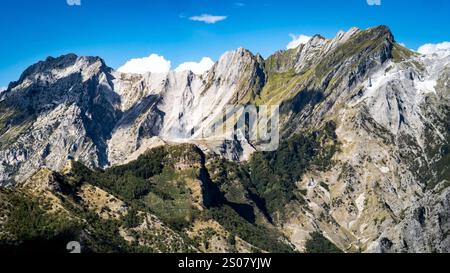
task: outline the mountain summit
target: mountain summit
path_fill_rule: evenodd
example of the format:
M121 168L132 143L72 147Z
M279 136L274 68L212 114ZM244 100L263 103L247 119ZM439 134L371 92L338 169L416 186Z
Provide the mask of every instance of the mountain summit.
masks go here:
M296 48L279 51L265 59L242 48L225 53L213 67L201 76L188 71L141 75L121 73L107 67L102 59L95 57L81 57L71 54L46 60L31 66L0 95L0 185L15 187L28 196L36 196L36 187L50 200L71 200L69 204L86 208L105 221L111 218L122 219L134 204L149 210L137 212L140 229L121 228L121 239L136 242L132 231L163 229L171 246L207 252L207 246L191 244L183 239L208 226L222 239L236 232L226 221L239 221L239 233L232 243L215 243L212 251L231 251L235 246L242 251L313 251L314 240L325 241L336 247L328 249L350 252L450 252L449 230L450 212L449 166L450 114L450 56L421 55L397 44L388 26L381 26L364 30L353 28L330 39L317 35ZM215 125L234 121L222 117L230 105L254 105L258 110L266 106L279 106L280 143L277 151L258 151L258 142L248 138L237 139L225 131L226 138L208 142L201 135ZM171 218L159 208L166 201L180 210L174 200L188 204L187 221ZM259 243L251 235L259 232L268 236L269 243ZM103 244L84 238L96 248ZM68 220L80 216L71 210ZM141 246L148 246L149 242L137 242ZM94 195L105 197L100 202ZM75 195L84 200L77 203ZM57 202L64 209L67 204ZM97 207L104 203L105 210Z

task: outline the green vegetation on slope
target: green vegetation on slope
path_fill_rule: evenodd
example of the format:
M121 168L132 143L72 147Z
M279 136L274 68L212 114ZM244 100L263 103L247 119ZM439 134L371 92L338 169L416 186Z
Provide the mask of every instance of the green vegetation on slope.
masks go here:
M338 146L335 133L335 124L330 122L326 126L323 130L306 135L297 135L286 141L281 143L280 148L274 152L256 153L248 163L248 167L251 178L251 187L257 195L264 199L270 213L274 213L280 209L286 204L292 200L302 201L302 196L295 196L295 183L299 181L305 172L311 168L325 169L332 163L331 160L337 150Z
M313 232L311 235L311 239L309 239L306 243L305 248L306 246L306 253L342 253L342 251L326 238L320 233L318 232Z
M267 83L262 90L260 95L255 100L256 105L275 105L279 104L284 101L290 99L303 90L307 85L311 79L313 75L313 70L311 69L301 73L297 73L292 69L286 72L272 73L269 77Z
M262 250L274 253L288 253L293 252L293 248L289 245L280 241L281 235L276 232L261 225L255 225L248 222L237 214L235 210L228 206L223 206L216 208L212 208L209 212L212 218L216 220L229 231Z
M154 214L166 224L181 234L197 219L202 220L214 219L226 228L231 234L235 234L256 247L265 251L274 252L293 252L292 247L280 241L281 236L276 230L257 223L249 219L254 218L254 208L246 203L239 190L229 191L234 177L239 181L246 176L245 171L236 164L230 162L222 166L229 165L230 177L219 175L211 179L202 164L202 152L194 146L188 145L171 147L164 147L153 149L135 161L128 164L103 171L92 171L77 163L74 171L75 179L81 182L88 182L110 192L119 197L138 210ZM202 182L204 187L208 188L204 193L205 203L210 198L214 199L214 203L205 211L198 210L194 205L196 201L191 191L186 185L186 181L195 179ZM135 226L139 222L136 215L132 214L124 218L126 226ZM176 168L181 161L186 169ZM236 176L232 176L233 169Z
M180 229L189 224L193 219L197 213L193 205L194 200L186 185L186 179L194 179L198 175L193 165L188 171L179 171L174 168L177 161L185 161L191 164L200 163L199 149L194 146L190 145L176 147L160 147L152 150L142 156L137 160L125 165L111 168L104 171L100 170L96 171L92 171L78 163L75 169L75 175L77 180L90 183L107 191L139 209L153 213L171 226Z
M1 214L5 214L5 221L2 225L2 230L0 236L0 250L9 250L15 252L29 251L33 248L38 249L41 253L55 247L57 252L63 252L65 244L59 244L60 241L67 242L72 240L79 232L81 227L80 223L63 215L47 211L43 207L51 207L51 204L41 204L31 196L18 191L5 190L0 188L2 198L1 202L4 207L0 208ZM6 235L8 238L1 238Z
M398 44L395 44L393 48L392 53L393 61L397 63L407 60L416 55L418 54Z
M31 198L22 198L18 195L11 195L11 202L16 204L6 225L9 233L14 235L18 242L33 241L37 239L48 240L70 236L85 243L88 251L101 252L147 252L170 251L191 251L196 242L188 238L186 231L197 221L215 220L231 234L241 238L255 247L254 251L285 252L292 252L293 248L271 224L272 216L281 211L286 204L293 200L302 201L303 197L295 192L295 184L306 171L313 169L326 169L331 164L331 160L338 146L334 131L336 126L331 122L318 131L295 136L281 143L279 150L274 152L257 152L248 163L240 164L214 156L207 159L200 149L193 145L168 146L152 149L131 163L105 170L92 170L79 163L74 163L70 173L57 176L64 189L59 198L71 219L84 219L76 222L71 220L67 216L49 213L50 207ZM128 214L118 219L103 219L94 211L85 207L75 194L85 184L90 184L106 191L124 201L128 207ZM125 241L120 232L124 229L132 230L144 222L141 212L155 215L168 227L184 240L175 240L172 247L164 239L164 235L159 237L152 233L132 232L132 235L151 243L146 246L139 245L136 241Z

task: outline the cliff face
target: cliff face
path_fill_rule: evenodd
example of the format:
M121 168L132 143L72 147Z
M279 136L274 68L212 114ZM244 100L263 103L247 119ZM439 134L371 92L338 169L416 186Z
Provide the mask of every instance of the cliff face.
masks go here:
M137 157L151 147L160 145L166 142L193 142L215 119L222 115L226 106L237 102L242 98L261 87L264 83L263 60L244 49L240 49L226 53L210 71L199 77L190 72L161 74L129 75L116 72L105 66L101 59L71 55L63 56L56 59L51 58L32 66L24 72L19 81L12 83L6 92L2 94L1 109L1 146L2 164L0 171L0 177L3 184L21 181L43 166L56 170L60 169L67 159L73 159L84 163L91 167L105 167L126 162ZM245 155L239 153L229 155L236 160ZM216 151L221 143L206 147Z
M343 36L351 37L331 53L323 53L317 66L312 66L314 76L292 89L303 90L282 105L286 113L283 127L285 136L316 128L328 119L337 122L336 133L341 147L334 157L333 167L327 172L312 170L297 183L298 190L305 192L309 201L305 207L293 202L285 212L288 222L280 224L301 248L308 236L306 230L312 231L318 229L324 231L330 239L348 251L406 251L415 252L448 251L449 246L444 231L448 228L445 220L434 220L445 214L448 174L448 156L447 149L449 136L448 57L434 56L420 56L394 43L393 36L382 27L361 32L353 30ZM332 48L336 41L329 41L322 44L322 49ZM327 67L327 73L317 73ZM395 232L388 230L395 226ZM431 202L433 198L440 201Z
M190 72L136 75L119 73L107 67L101 59L71 55L48 59L31 67L0 96L0 182L3 186L21 184L43 167L60 173L68 160L78 161L91 168L106 168L132 162L151 148L186 143L195 144L209 156L221 155L231 161L213 182L221 184L221 191L234 203L251 202L269 227L274 228L300 251L308 249L307 243L318 231L344 251L393 252L449 252L450 248L448 237L449 184L450 84L449 55L419 55L397 44L393 35L386 26L363 30L353 28L328 40L316 34L308 43L286 51L280 51L265 59L244 49L225 53L211 69L200 76ZM232 132L224 132L228 138L206 139L202 134L223 118L228 105L249 105L279 105L281 143L278 152L257 152L259 141L232 138ZM245 195L238 198L231 190L244 191ZM205 217L203 223L221 229ZM208 164L204 162L193 169L205 169ZM240 174L229 178L226 170ZM190 228L196 230L203 226L197 223ZM280 200L274 206L271 200ZM275 182L265 181L268 176Z
M119 107L121 98L112 90L110 69L105 66L101 59L68 55L56 59L50 58L28 68L17 82L11 83L7 91L2 94L1 109L1 155L2 161L0 174L3 184L10 184L28 177L41 167L46 167L56 170L61 169L67 160L72 158L81 161L92 167L102 167L108 165L106 140L110 138L115 121L121 115Z

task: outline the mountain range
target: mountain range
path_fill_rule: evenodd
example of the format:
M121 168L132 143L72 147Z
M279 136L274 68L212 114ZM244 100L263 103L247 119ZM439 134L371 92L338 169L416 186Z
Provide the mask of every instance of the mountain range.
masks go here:
M71 54L45 60L31 66L0 95L0 249L17 251L41 248L64 251L67 241L78 241L85 252L450 252L450 54L422 55L399 45L387 25L364 30L353 28L330 39L317 35L293 49L279 51L266 58L242 48L225 53L210 70L199 76L190 71L161 74L126 74L111 69L100 57L81 57ZM202 134L218 124L235 123L228 115L230 106L253 106L260 114L267 105L279 108L276 149L261 150L261 142L247 137L239 138L226 130L220 138L206 138Z

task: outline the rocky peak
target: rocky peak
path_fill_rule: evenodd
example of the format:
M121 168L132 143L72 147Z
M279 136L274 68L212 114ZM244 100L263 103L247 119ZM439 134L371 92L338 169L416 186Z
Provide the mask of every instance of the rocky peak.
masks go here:
M393 42L394 42L394 36L391 30L388 26L384 25L381 25L373 28L369 28L368 31L369 33L373 33L375 37L376 36L385 36L385 37Z
M215 75L223 75L236 72L243 68L244 66L253 65L259 61L261 61L261 57L256 56L248 50L243 48L238 49L233 51L229 51L222 55L219 60L213 68Z
M231 95L234 102L242 101L243 99L251 97L258 93L264 84L266 78L264 64L264 60L260 54L255 55L247 49L239 48L237 50L226 52L213 67L208 73L207 78L208 85L205 87L209 89L211 83L216 86L226 86Z
M282 73L287 72L293 69L298 73L303 73L315 65L320 65L320 62L335 59L336 62L345 63L350 58L360 58L371 52L363 52L378 50L374 53L381 55L376 58L382 62L391 57L391 51L395 42L392 34L389 28L385 26L381 26L365 30L354 27L346 32L341 31L334 38L329 40L318 34L313 36L306 44L302 44L293 49L278 51L267 59L266 64L266 69L270 74L271 72Z
M430 247L439 246L438 250L450 250L450 241L438 239L448 234L450 203L448 152L450 106L450 57L426 56L415 54L398 45L388 27L379 26L365 30L355 28L339 33L331 40L316 34L309 42L294 49L279 51L266 60L242 48L225 53L209 71L200 76L189 72L136 75L112 71L98 57L81 57L71 54L39 62L26 70L18 82L12 84L0 104L0 185L14 185L26 181L25 187L37 190L36 195L62 189L61 176L69 180L77 175L73 162L81 162L91 168L119 165L137 158L151 148L163 146L165 160L155 160L186 174L191 169L209 169L205 154L211 151L238 162L252 154L257 143L222 140L212 143L200 133L221 118L225 107L231 104L280 105L280 121L281 147L273 155L279 173L289 173L296 162L292 158L300 159L309 152L302 147L310 146L321 155L311 166L285 180L284 175L267 177L283 187L288 184L286 191L302 198L280 206L273 220L299 250L303 249L308 233L320 231L345 251L429 251ZM210 183L208 177L189 177L186 186L194 192L197 206L207 196ZM84 184L80 192L83 202L97 211L101 204L95 196L100 192L102 202L112 196ZM227 180L224 189L235 184L240 187L231 191L246 193L235 181ZM223 173L218 166L211 176ZM121 209L122 205L114 201L112 206ZM179 143L192 143L179 149ZM273 193L277 201L284 198ZM302 137L316 131L310 138ZM229 172L226 163L224 173Z
M82 73L84 78L85 79L102 70L106 71L108 69L102 59L98 57L79 57L74 54L67 54L56 58L52 57L48 57L45 61L41 61L31 66L24 71L17 82L12 83L12 88L21 87L26 82L37 82L42 81L53 82L74 73Z
M327 40L326 38L319 34L316 34L310 39L306 45L315 46L319 46L324 44Z
M18 81L11 83L8 91L3 94L2 99L4 103L10 106L17 106L28 111L35 112L40 112L61 104L67 104L76 103L83 104L83 100L89 100L89 96L96 96L97 93L105 91L105 88L112 89L110 85L110 73L111 69L106 66L103 60L97 57L79 57L74 54L68 54L57 58L49 57L44 61L39 62L31 66L23 73ZM94 86L99 86L98 90L93 90ZM112 101L115 99L107 99Z
M330 51L335 49L339 46L346 42L350 39L355 35L361 32L361 30L360 29L356 27L352 27L352 28L345 32L346 31L339 31L336 36L332 39L330 41L326 47L326 52L330 52Z
M32 65L24 71L20 78L18 82L21 82L26 79L26 78L39 73L44 73L49 71L53 69L61 69L69 67L74 65L78 58L78 56L74 54L68 54L55 58L50 56L45 60Z

